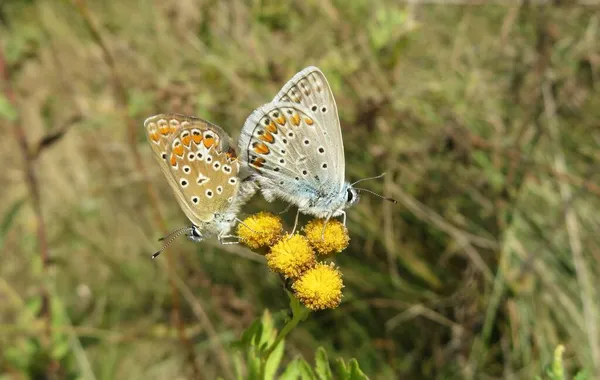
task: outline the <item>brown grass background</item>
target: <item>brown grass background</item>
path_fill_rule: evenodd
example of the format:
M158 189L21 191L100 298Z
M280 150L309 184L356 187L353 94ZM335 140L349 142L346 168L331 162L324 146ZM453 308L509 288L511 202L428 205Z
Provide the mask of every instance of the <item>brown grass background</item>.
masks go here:
M143 137L142 121L159 111L192 114L214 122L236 137L250 111L271 99L290 76L308 65L318 65L329 79L338 104L346 148L347 176L351 181L385 172L387 177L364 185L400 202L396 206L367 195L348 213L351 245L338 259L346 283L344 303L336 310L316 313L287 339L286 361L299 354L310 360L318 346L325 346L331 357L356 358L372 379L531 379L549 363L556 344L566 345L565 362L570 373L583 369L600 377L600 240L598 236L600 115L600 14L594 2L444 4L385 0L229 1L83 1L20 0L0 2L0 36L3 80L0 98L0 159L3 163L0 184L0 374L9 378L159 379L232 377L233 367L231 343L268 307L280 324L287 298L260 258L241 247L178 240L158 261L149 260L160 236L186 222ZM244 209L244 215L262 210L281 211L285 204L267 204L257 196ZM284 215L292 224L294 211Z

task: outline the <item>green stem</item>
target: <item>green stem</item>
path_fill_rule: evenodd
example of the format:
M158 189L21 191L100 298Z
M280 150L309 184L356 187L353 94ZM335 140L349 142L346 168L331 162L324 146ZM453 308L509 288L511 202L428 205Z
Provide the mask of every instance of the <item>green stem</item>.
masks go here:
M294 312L291 320L287 322L283 328L278 334L275 340L271 345L264 353L261 358L260 379L264 379L265 373L266 364L270 356L275 349L292 330L302 321L309 315L310 311L307 309L299 309Z

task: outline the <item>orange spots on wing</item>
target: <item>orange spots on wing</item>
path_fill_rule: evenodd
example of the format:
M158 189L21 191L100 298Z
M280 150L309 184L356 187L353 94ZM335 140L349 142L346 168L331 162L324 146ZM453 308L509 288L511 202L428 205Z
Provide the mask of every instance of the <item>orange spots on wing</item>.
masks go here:
M291 118L292 122L295 126L298 126L300 124L300 120L301 120L299 115L298 114L294 114Z
M157 142L159 141L159 134L155 131L149 133L149 136L152 141Z
M278 129L274 122L271 121L265 128L267 131L272 133L277 134Z
M189 146L192 139L192 137L188 134L189 135L182 136L181 139L182 143L186 146Z
M179 144L174 147L173 147L172 151L178 156L182 156L184 152L184 149L182 145L180 144Z
M205 139L204 137L203 143L206 148L209 148L214 145L215 141L214 137L206 137Z
M193 140L196 144L200 144L203 138L199 131L194 131L192 134L192 138Z
M175 155L171 154L170 159L170 163L172 166L176 166L177 165L177 161Z
M285 126L286 120L283 116L281 116L275 119L278 124L283 126L284 124Z
M263 167L263 166L266 161L265 159L261 158L257 158L253 160L252 159L251 165L258 167Z
M258 153L259 154L269 154L270 150L267 146L266 144L262 143L255 142L253 145L254 152Z
M177 129L177 126L175 126L171 124L169 128L170 133L174 133Z
M159 126L159 132L164 136L168 135L170 133L170 129L169 125L165 123Z
M314 124L314 121L310 118L305 118L304 120L309 126Z
M275 139L274 138L272 134L267 131L264 131L264 132L259 138L263 141L270 143L273 143Z

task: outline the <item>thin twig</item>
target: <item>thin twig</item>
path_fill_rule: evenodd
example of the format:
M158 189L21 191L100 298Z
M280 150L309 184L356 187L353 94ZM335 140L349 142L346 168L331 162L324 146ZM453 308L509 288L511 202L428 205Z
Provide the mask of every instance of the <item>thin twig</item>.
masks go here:
M36 233L41 263L43 278L40 285L40 290L42 301L41 316L44 321L45 327L42 342L43 346L49 348L52 342L52 312L49 291L46 284L46 276L48 275L49 257L49 251L45 224L42 210L38 179L35 170L35 158L29 154L29 146L26 134L21 121L19 113L17 113L17 117L12 123L13 131L23 157L24 163L25 176L33 208L36 218ZM11 86L11 76L2 50L0 48L0 75L4 82L4 94L12 106L16 109L17 105L16 95ZM60 369L60 363L53 358L49 364L48 373L52 379Z
M41 153L45 149L51 146L62 139L68 131L72 125L82 120L83 118L81 114L77 113L68 118L68 120L59 128L54 131L50 132L41 138L34 148L31 148L29 152L30 159L35 160Z

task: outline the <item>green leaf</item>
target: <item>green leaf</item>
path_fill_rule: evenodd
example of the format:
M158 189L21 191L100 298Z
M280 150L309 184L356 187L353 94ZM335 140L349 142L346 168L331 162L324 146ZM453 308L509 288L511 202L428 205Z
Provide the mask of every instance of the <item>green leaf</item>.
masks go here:
M344 380L350 379L350 372L346 364L342 358L339 358L335 360L334 365L334 369L336 376L337 379Z
M265 379L274 379L277 372L283 356L285 344L285 340L282 340L275 348L269 357L266 363L265 368Z
M317 379L312 369L308 363L300 357L298 357L291 362L290 362L285 370L279 378L279 379L284 380L315 380Z
M326 350L322 347L318 347L315 358L315 368L317 376L321 380L333 380L333 375L330 367Z
M239 341L232 343L232 347L238 349L246 349L250 346L252 341L257 333L260 327L261 321L256 319L246 330L244 330Z
M368 380L368 378L362 371L359 366L359 364L357 360L353 358L349 361L350 376L350 380Z
M247 358L247 367L248 373L246 379L251 380L264 380L260 378L261 361L256 354L254 348L251 348L248 353Z
M269 311L265 310L261 319L261 324L262 328L261 330L261 334L258 338L258 342L257 347L260 353L264 351L273 343L275 339L276 333L274 326L273 319Z
M235 373L235 376L237 380L243 380L243 366L242 357L240 353L241 352L234 352L232 355L232 361Z

